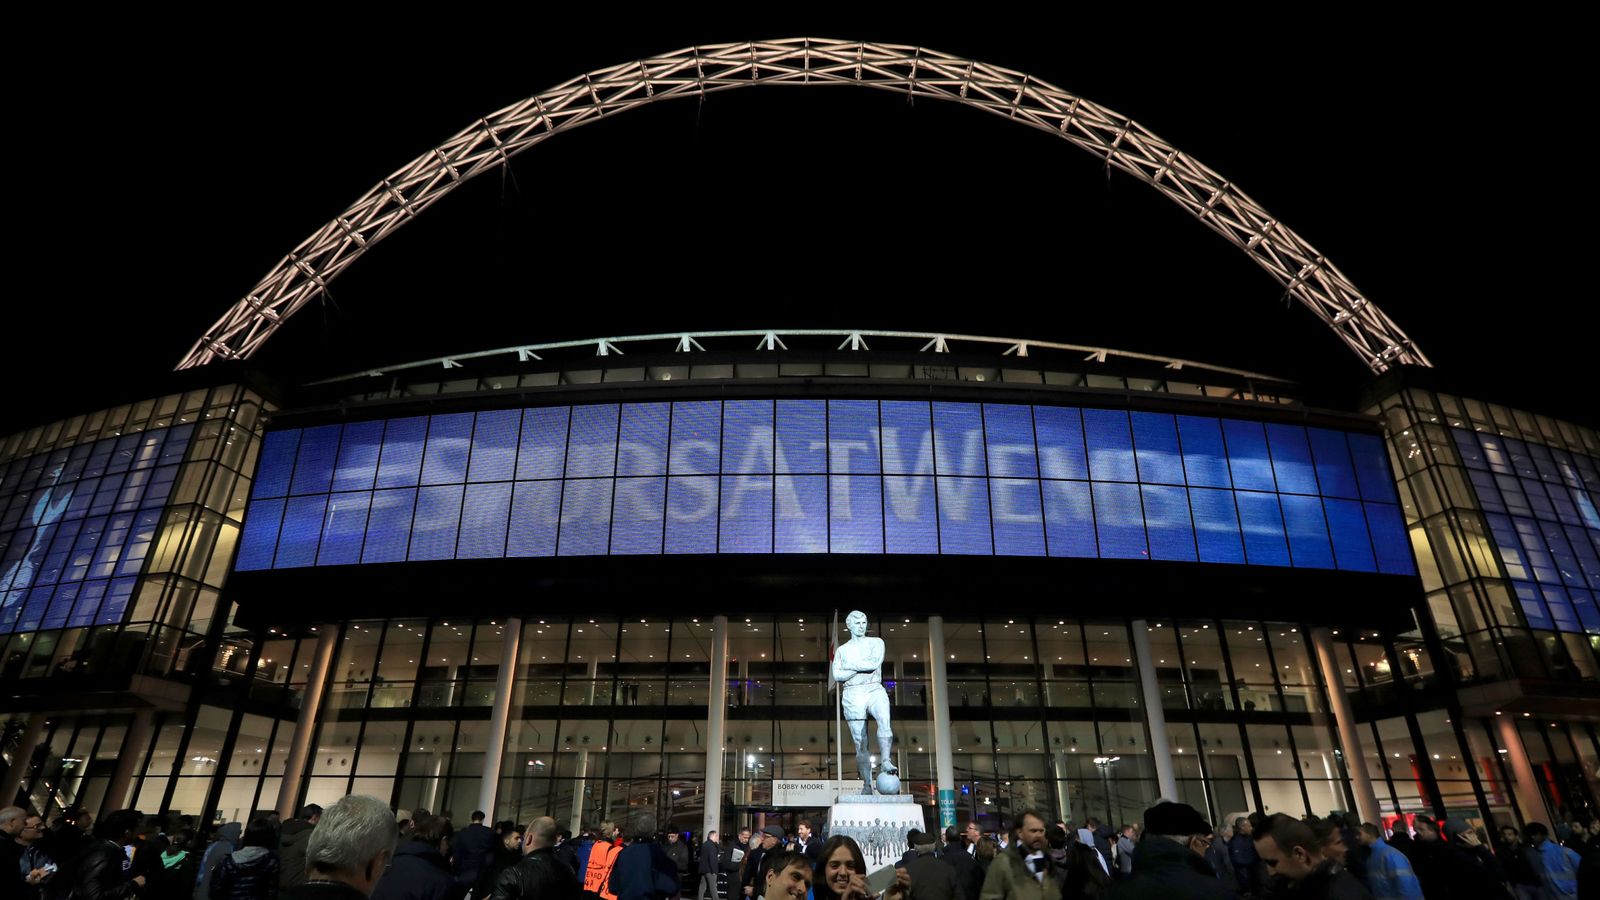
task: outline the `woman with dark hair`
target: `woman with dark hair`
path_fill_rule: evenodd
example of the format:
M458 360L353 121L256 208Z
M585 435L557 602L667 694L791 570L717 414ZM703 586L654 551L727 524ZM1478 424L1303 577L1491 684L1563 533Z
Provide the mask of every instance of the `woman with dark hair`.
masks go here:
M280 860L277 852L278 834L271 820L265 817L259 817L252 820L244 833L239 849L226 856L211 879L209 894L210 900L276 900L279 888Z
M999 844L991 837L985 836L977 843L974 853L974 857L986 872L1001 850Z
M866 880L867 870L863 854L858 844L847 835L833 835L823 845L814 868L812 891L814 900L867 900L870 896Z

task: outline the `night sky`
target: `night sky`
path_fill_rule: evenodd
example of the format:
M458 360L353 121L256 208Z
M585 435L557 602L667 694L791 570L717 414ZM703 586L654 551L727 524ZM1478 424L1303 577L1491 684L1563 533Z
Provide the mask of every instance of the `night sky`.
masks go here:
M1585 281L1587 229L1566 222L1594 193L1571 108L1587 79L1572 22L1350 22L1171 19L1140 6L1099 20L1035 20L1008 7L988 20L855 23L835 17L638 24L597 5L586 22L557 25L451 8L414 20L332 27L275 14L197 42L176 37L205 23L149 20L58 23L32 36L44 64L13 85L13 217L23 228L1 332L10 361L0 433L152 391L195 339L285 253L383 177L483 115L592 69L700 43L809 35L921 45L1026 72L1132 117L1219 172L1319 248L1463 387L1592 423L1597 404L1584 398L1594 333L1574 317L1594 299ZM760 87L657 105L564 134L518 157L511 172L473 181L372 251L331 286L331 302L304 308L255 359L291 379L526 342L696 329L847 327L966 332L1093 344L1193 358L1356 393L1366 377L1357 358L1250 259L1151 189L1058 139L971 109L862 89Z

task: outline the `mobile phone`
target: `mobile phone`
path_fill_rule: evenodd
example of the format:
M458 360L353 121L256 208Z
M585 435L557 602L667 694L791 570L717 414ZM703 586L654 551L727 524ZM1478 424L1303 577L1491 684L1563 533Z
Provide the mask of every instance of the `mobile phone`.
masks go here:
M895 866L888 865L870 874L867 878L868 892L873 896L880 894L893 884L897 878Z

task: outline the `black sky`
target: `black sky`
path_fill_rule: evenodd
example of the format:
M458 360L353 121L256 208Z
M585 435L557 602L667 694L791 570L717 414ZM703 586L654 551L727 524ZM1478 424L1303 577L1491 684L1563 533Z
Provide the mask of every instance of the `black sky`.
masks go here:
M976 22L917 19L864 23L832 16L641 23L597 6L586 21L559 25L467 10L334 26L275 15L224 29L191 20L58 23L33 35L42 66L26 74L13 119L22 230L2 335L12 360L0 432L101 405L109 392L150 383L287 251L391 171L485 114L585 71L693 44L801 34L915 44L1020 70L1131 116L1230 179L1316 246L1416 339L1446 375L1533 407L1593 421L1595 403L1584 398L1593 331L1583 320L1588 229L1571 223L1593 197L1573 110L1588 79L1573 22L1426 22L1171 18L1141 7L1095 20L1034 18L1009 7ZM855 89L754 89L654 106L565 134L519 157L509 175L479 178L382 244L333 284L330 303L302 310L257 358L273 370L313 375L523 342L684 329L829 326L960 331L1096 344L1181 356L1357 389L1365 370L1338 341L1242 254L1151 190L1057 139L962 107Z

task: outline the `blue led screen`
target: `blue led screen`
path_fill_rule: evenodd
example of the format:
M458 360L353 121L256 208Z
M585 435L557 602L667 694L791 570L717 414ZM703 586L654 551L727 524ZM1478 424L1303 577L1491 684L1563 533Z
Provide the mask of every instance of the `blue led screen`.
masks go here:
M1530 628L1600 634L1600 464L1587 455L1501 435L1453 427L1453 438L1472 483L1492 538Z
M624 403L454 414L277 431L267 436L235 568L257 570L411 560L649 554L778 553L919 554L1083 557L1229 563L1416 574L1381 438L1335 430L1120 410L936 401L799 399Z
M121 623L194 429L193 423L115 436L14 460L0 466L0 634ZM309 487L327 492L326 476L319 485L311 475L318 466L307 466ZM289 489L288 481L275 486L281 495ZM315 459L315 447L308 447L307 459Z

